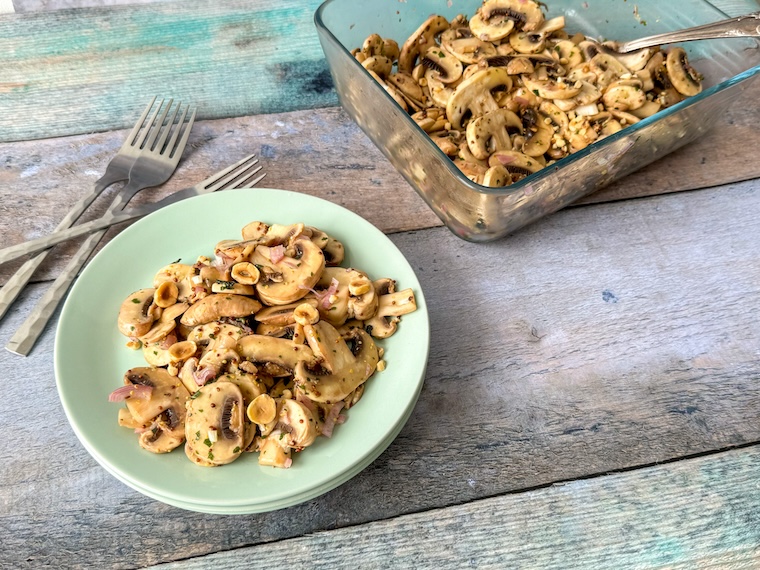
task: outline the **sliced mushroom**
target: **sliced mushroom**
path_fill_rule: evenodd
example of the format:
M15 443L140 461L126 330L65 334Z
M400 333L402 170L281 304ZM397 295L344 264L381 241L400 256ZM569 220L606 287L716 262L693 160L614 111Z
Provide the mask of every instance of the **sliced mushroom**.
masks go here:
M490 187L503 187L509 185L512 181L511 176L507 170L501 164L490 168L484 173L482 185Z
M366 38L361 49L361 53L367 58L375 56L384 56L393 61L397 60L399 55L399 47L396 41L389 39L383 39L379 34L372 34Z
M326 266L336 266L341 264L345 256L345 249L342 243L336 238L328 234L323 231L313 227L308 227L307 229L311 234L310 238L323 252Z
M414 79L410 74L400 72L390 74L385 82L395 89L405 100L412 112L418 111L426 106L424 92L422 88Z
M147 333L150 329L156 317L154 298L155 288L145 288L134 292L127 297L121 305L119 312L117 323L119 331L124 335L131 338L139 337Z
M307 341L312 350L319 358L313 362L299 361L295 369L295 379L297 385L307 397L316 402L327 403L335 403L343 400L374 373L379 359L377 348L369 335L362 330L353 329L348 339L343 339L333 325L320 320L317 324L304 326Z
M310 410L304 404L292 399L286 399L281 402L278 413L278 421L275 429L281 429L284 435L280 440L280 444L299 451L306 447L310 446L315 440L317 436L316 421Z
M366 58L365 60L361 62L362 66L369 71L373 72L385 80L391 73L393 65L393 61L387 57L379 55Z
M185 423L186 452L190 457L199 459L198 464L216 466L230 463L239 457L246 447L246 430L244 418L245 408L242 393L236 384L226 381L218 381L201 387L187 403L187 415Z
M642 88L641 80L636 79L620 79L610 84L603 95L602 99L606 108L610 110L631 111L639 108L647 102L646 94Z
M159 319L154 322L150 330L138 338L144 343L154 343L159 342L165 338L176 328L177 324L176 319L180 317L190 306L186 303L177 303L163 310Z
M296 322L294 313L295 309L303 304L307 304L316 308L318 302L315 297L311 296L289 304L264 308L254 315L254 319L259 322L268 325L280 326L291 325Z
M602 53L598 53L589 61L589 69L595 73L597 77L595 84L600 91L604 92L607 87L622 76L630 73L628 69L614 57L608 54Z
M589 115L598 113L597 103L602 97L602 93L592 84L585 81L581 81L581 90L576 96L569 99L552 101L556 107L563 112L569 112L573 111L579 115Z
M577 95L581 90L581 85L577 83L570 83L563 77L553 77L540 71L547 69L542 67L532 74L528 76L522 76L522 81L526 88L537 96L546 99L556 100L569 99Z
M384 278L373 283L378 299L378 308L376 313L371 319L364 321L364 329L375 338L387 338L396 332L399 317L415 311L417 307L413 291L409 289L395 291L395 280ZM498 164L489 168L488 171L493 171L492 176L499 175L499 169L507 169ZM509 184L512 176L507 172ZM493 187L496 184L488 184ZM502 172L500 176L505 176Z
M183 440L185 413L185 406L190 394L180 381L162 368L137 367L127 371L124 377L124 384L151 386L152 390L149 398L126 398L125 403L134 420L147 427L140 437L140 445L155 453L165 453L179 446Z
M255 294L255 288L251 285L241 283L233 279L229 281L225 280L216 280L211 285L211 293L229 293L239 295L251 296ZM233 268L241 265L246 262L234 264Z
M455 86L444 84L435 74L435 73L430 70L426 72L425 81L425 87L428 96L431 102L444 110L454 92ZM447 120L444 114L443 119L443 126L440 128L445 128Z
M432 15L408 38L401 48L398 60L398 70L404 73L411 74L416 64L419 55L435 44L435 39L440 33L449 28L449 23L446 19L439 15Z
M475 36L485 41L496 41L507 37L513 30L524 31L531 31L537 29L544 19L540 6L537 2L522 0L486 0L470 21L470 29Z
M536 157L531 157L523 153L515 151L498 151L491 155L488 162L490 166L502 165L509 171L514 181L518 181L541 169L543 166Z
M666 66L668 75L673 86L679 93L685 96L694 96L702 91L701 76L688 64L686 53L684 49L680 48L673 48L668 52L666 60Z
M289 375L301 361L312 361L314 357L312 351L309 346L295 344L289 340L285 339L255 334L251 334L239 339L236 352L249 361L266 368L266 364L272 364L280 369L280 375ZM268 369L276 372L271 365Z
M289 468L292 462L290 449L285 447L279 443L279 436L282 432L278 433L272 432L269 436L261 438L258 445L259 453L258 463L261 465L282 468Z
M463 71L463 66L461 61L442 47L438 46L429 48L421 59L421 63L427 70L426 77L434 77L445 84L450 84L456 82L462 77Z
M179 302L186 302L192 292L193 284L193 277L198 274L197 269L191 265L176 262L168 265L159 270L154 277L153 284L154 288L159 288L163 283L170 282L175 283L178 289L177 298Z
M569 70L583 63L584 59L583 53L576 43L570 40L560 40L552 45L551 49L558 57L558 62Z
M261 245L256 247L250 261L261 270L261 278L255 286L260 299L268 305L282 305L291 303L304 297L318 280L325 267L325 258L322 250L305 236L294 240L291 246L282 251L276 257L272 247Z
M184 405L172 405L166 409L154 419L150 427L140 432L138 440L141 447L156 454L167 453L180 446L185 440L185 419L186 413Z
M202 348L202 354L215 349L236 349L237 343L240 339L248 334L244 328L228 322L212 321L194 327L187 335L187 340L193 342L198 347Z
M412 115L412 119L427 133L436 133L444 130L447 120L445 116L445 112L441 109L434 107L430 107ZM453 89L449 90L453 93Z
M333 293L317 305L321 318L336 326L340 326L352 317L362 320L370 317L376 310L378 301L370 280L366 273L354 268L326 268L315 287L317 292L329 291L335 282Z
M477 72L458 85L448 102L446 109L446 114L453 128L459 130L463 127L465 122L471 117L476 117L499 108L491 90L501 89L509 91L512 85L512 80L506 70L502 68L488 68Z
M449 34L448 31L441 35L441 45L445 48L447 52L452 54L464 64L475 64L486 58L492 57L497 55L497 51L493 44L489 42L485 42L475 37L461 37L454 33Z
M469 122L466 129L466 138L469 149L476 158L484 160L494 152L498 150L511 150L512 146L510 135L510 130L522 132L523 126L519 117L513 112L507 109L496 109L474 119Z
M229 317L235 318L246 317L255 313L261 308L261 304L253 298L240 295L221 293L214 293L193 304L183 315L180 322L184 325L192 327Z

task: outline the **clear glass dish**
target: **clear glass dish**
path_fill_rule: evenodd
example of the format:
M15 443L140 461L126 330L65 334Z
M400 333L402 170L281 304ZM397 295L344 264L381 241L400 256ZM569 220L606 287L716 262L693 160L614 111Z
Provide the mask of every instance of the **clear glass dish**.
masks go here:
M367 3L354 0L326 0L315 13L316 26L341 105L454 234L464 239L479 242L495 240L560 209L700 137L713 126L730 104L756 79L760 70L760 44L753 39L739 38L696 41L683 44L691 63L705 76L704 91L585 148L507 188L488 188L470 181L349 53L374 32L402 44L430 14L439 14L450 20L458 14L473 15L481 0L376 0ZM635 6L625 0L549 0L547 17L565 15L567 30L596 38L624 41L724 19L728 16L704 0L687 0L665 3L654 0L638 0Z

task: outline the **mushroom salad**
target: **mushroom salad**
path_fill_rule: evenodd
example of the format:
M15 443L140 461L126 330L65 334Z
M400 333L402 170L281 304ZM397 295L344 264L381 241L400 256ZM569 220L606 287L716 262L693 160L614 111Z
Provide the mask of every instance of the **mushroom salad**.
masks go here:
M218 242L213 258L202 256L193 264L172 263L158 270L151 286L134 292L123 301L118 314L118 330L129 338L128 347L141 351L148 365L127 370L121 387L110 393L109 401L126 403L118 412L118 425L135 430L140 447L155 453L167 453L183 444L188 459L201 466L220 466L238 459L245 451L258 452L259 464L283 468L291 467L293 453L312 445L318 436L330 437L335 426L346 420L342 412L360 401L367 379L385 368L382 349L374 340L390 337L396 330L401 316L417 309L413 290L397 290L393 278L373 280L362 270L344 266L344 244L323 231L303 224L282 225L253 222L242 229L242 239Z
M615 42L601 43L582 34L569 35L563 16L545 19L541 3L530 0L486 0L470 19L460 14L450 21L439 15L431 15L400 47L396 41L373 33L352 54L470 180L485 186L500 187L510 185L562 158L701 91L703 77L690 66L685 51L679 47L669 49L649 48L624 55L615 51Z

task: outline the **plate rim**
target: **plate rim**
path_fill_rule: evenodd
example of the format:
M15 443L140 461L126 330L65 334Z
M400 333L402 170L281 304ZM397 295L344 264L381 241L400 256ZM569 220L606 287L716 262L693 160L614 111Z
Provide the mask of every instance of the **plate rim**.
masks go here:
M421 350L424 346L424 355L413 395L405 404L404 411L398 416L401 426L391 426L398 433L411 414L424 382L430 346L430 324L424 294L414 269L400 250L388 237L364 218L342 206L318 197L282 189L270 188L256 188L242 190L231 190L190 199L160 210L136 222L119 234L101 250L84 271L72 289L59 317L54 346L54 365L57 391L69 424L80 442L92 457L111 474L124 483L135 488L130 482L141 487L137 490L149 496L148 492L163 497L165 502L172 500L186 502L187 492L163 493L160 487L133 479L129 472L112 463L90 439L86 424L76 417L76 408L69 401L70 396L66 378L66 365L63 360L65 331L70 322L76 322L76 318L70 315L73 305L73 301L88 284L92 274L99 266L99 259L106 258L132 239L133 235L152 225L169 218L204 201L222 203L248 199L243 193L253 190L262 196L269 195L274 200L298 199L302 209L314 204L338 214L374 233L372 237L384 240L385 246L391 248L413 278L414 283L402 283L404 288L413 286L418 307L417 317L420 321L422 337L415 340ZM364 462L371 456L365 466L370 464L396 438L391 439L384 438L373 447L366 448L359 456L328 479L301 491L304 498L292 502L292 493L284 491L278 495L268 495L266 499L251 502L234 498L221 500L213 496L192 503L199 506L218 509L259 506L264 510L298 503L320 495L350 479L353 474L322 491L320 489L351 470L358 463ZM219 239L225 239L225 229L219 229ZM121 346L112 350L128 350ZM252 462L252 468L257 468L257 462ZM382 444L382 449L375 452Z

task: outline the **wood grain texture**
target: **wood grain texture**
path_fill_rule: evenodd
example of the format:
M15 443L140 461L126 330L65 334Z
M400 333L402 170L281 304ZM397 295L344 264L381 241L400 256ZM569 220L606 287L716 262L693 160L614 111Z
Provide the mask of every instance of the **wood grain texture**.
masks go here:
M219 567L231 570L285 567L323 569L447 568L575 570L626 569L698 570L717 569L751 569L760 567L760 490L755 483L760 476L760 448L756 447L722 454L588 480L581 480L518 494L501 496L460 505L277 542L154 567L164 570L190 570ZM690 497L684 497L684 488L690 489Z
M745 183L715 189L565 210L502 242L480 245L463 242L442 227L391 235L418 274L430 309L432 346L426 381L416 410L396 441L367 470L328 494L284 511L241 517L201 515L162 505L126 488L100 468L77 442L57 401L52 368L52 324L29 360L0 351L0 367L7 378L24 378L24 382L6 382L0 405L3 431L15 437L0 439L0 492L4 545L0 558L12 568L32 568L50 564L62 567L136 567L189 558L461 504L506 493L760 441L759 325L760 272L760 185ZM574 540L577 526L550 515L540 516L548 534L534 536L532 555L549 557L559 536ZM5 343L42 291L36 285L27 291L18 311L0 325L0 343ZM747 532L747 519L726 515L722 522L726 537ZM675 477L672 484L681 486L680 506L686 509L694 497L689 478ZM636 515L644 525L661 514L642 500ZM507 514L497 532L511 533ZM16 441L25 441L25 454L17 453ZM465 515L457 524L466 527L470 519ZM747 560L731 550L731 560ZM570 496L573 505L586 503Z
M163 188L142 191L133 201L133 205L155 200L173 191L194 184L249 153L257 153L268 175L261 185L292 190L325 198L356 212L387 233L441 226L441 222L341 108L331 108L197 122L179 169ZM0 143L0 241L4 247L52 232L71 205L89 190L122 144L127 131L110 132L14 143ZM596 203L713 186L725 182L760 177L760 162L754 158L755 147L743 144L744 136L756 132L757 114L751 105L760 101L760 82L729 112L724 122L705 138L584 199L581 203ZM58 275L80 242L59 246L34 278L48 281ZM102 215L119 185L115 185L81 219L86 220ZM0 266L0 284L4 283L21 262ZM133 109L129 122L134 122L142 108L140 104ZM108 233L105 242L119 232L116 228Z
M313 15L320 0L284 0L274 4L258 0L236 0L220 3L203 0L181 2L160 2L155 4L2 15L0 24L0 141L27 140L117 129L129 127L132 107L154 94L197 104L200 118L230 117L336 105L337 100L313 23Z

